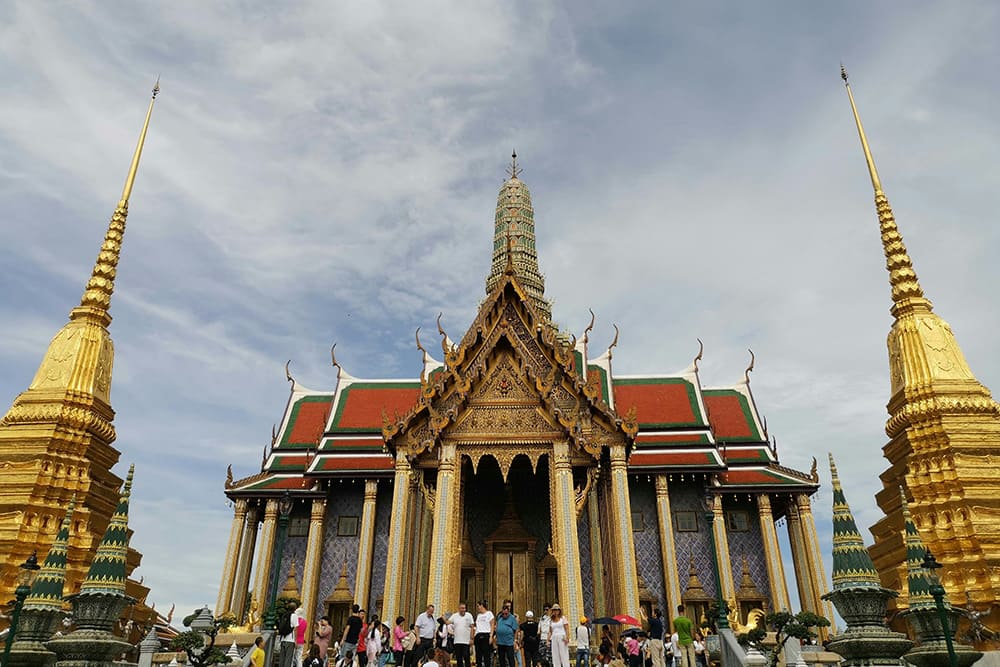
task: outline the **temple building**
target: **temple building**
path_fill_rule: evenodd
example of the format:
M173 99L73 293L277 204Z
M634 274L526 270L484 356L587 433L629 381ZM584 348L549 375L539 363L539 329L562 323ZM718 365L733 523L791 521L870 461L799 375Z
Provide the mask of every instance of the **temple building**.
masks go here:
M46 554L57 537L67 507L75 503L66 551L65 594L77 593L119 503L122 480L112 470L121 453L112 445L116 437L110 396L114 348L108 329L112 318L109 313L130 198L159 85L155 85L123 191L111 219L97 259L79 305L71 310L68 322L55 334L29 388L18 396L0 422L0 593L13 592L18 567L31 553ZM130 577L125 583L127 595L140 601L126 612L122 628L131 620L130 629L156 622L156 612L144 604L149 589ZM129 575L140 564L141 554L130 547L126 556Z
M290 398L258 473L236 480L230 470L224 489L235 508L216 609L256 623L269 603L272 588L299 592L308 615L328 614L337 628L353 601L389 620L400 614L411 620L430 602L441 612L484 598L493 606L508 598L521 612L558 600L568 618L623 613L639 617L686 602L690 614L700 620L717 594L712 545L718 558L722 592L737 624L771 610L792 609L786 575L792 569L801 607L833 619L810 501L820 482L815 468L806 474L780 465L750 390L749 367L734 386L703 387L696 357L682 372L628 376L615 373L612 361L617 339L604 351L589 346L593 322L578 337L559 330L552 320L536 253L532 201L514 159L497 200L491 267L486 282L486 296L468 330L454 343L438 321L439 359L415 336L424 363L419 379L363 379L349 374L334 356L337 384L326 390L307 389L292 378ZM793 563L782 562L776 521L786 522Z
M943 566L941 578L948 595L957 605L965 602L985 610L1000 606L1000 477L1000 406L973 374L948 323L935 313L919 282L878 175L846 75L842 72L872 183L891 290L893 323L887 338L891 387L886 428L889 441L882 450L890 465L881 475L883 486L875 498L885 515L871 528L875 541L869 552L885 587L901 592L894 605L899 609L907 609L907 551L904 536L904 511L899 489L904 488L914 523L924 544ZM992 613L987 619L989 627L1000 630L1000 613Z

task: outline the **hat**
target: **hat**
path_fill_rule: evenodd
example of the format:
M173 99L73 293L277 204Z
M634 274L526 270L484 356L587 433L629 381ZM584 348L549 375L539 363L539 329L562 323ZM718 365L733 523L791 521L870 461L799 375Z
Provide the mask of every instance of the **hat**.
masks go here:
M526 618L534 618L534 612L530 610L526 612Z
M561 611L561 608L559 604L554 604L549 608L553 611Z
M581 616L579 621L581 625L585 625L588 621L587 617L585 616Z

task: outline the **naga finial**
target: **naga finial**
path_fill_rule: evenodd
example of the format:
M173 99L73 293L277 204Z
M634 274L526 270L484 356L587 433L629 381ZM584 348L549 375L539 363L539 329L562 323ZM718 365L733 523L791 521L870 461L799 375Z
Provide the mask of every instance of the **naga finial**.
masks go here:
M607 350L607 354L610 360L612 356L612 349L617 347L619 339L620 332L619 328L616 323L612 325L615 331L615 335L613 340L609 346Z
M272 448L275 445L278 439L278 434L276 424L272 424L271 444Z
M233 483L234 479L232 470L232 466L231 464L227 466L227 472L226 477L225 488L228 489L232 488Z
M442 338L441 343L442 350L446 358L450 351L448 343L449 339L441 324L443 313L439 313L439 314L436 320L438 331Z
M420 327L417 327L415 334L416 345L417 349L421 351L424 357L425 362L428 355L427 351L422 345L419 337Z
M589 335L592 331L594 327L596 319L596 316L592 308L587 308L591 315L591 319L589 324L585 329L583 337L583 341L585 346L589 343Z
M810 479L815 483L819 482L818 463L815 455L812 459L812 463L810 471Z
M750 361L748 366L745 370L744 377L745 384L749 384L750 380L749 374L754 370L755 360L755 356L752 349L747 348L750 355Z
M285 368L286 380L290 382L294 388L296 382L294 378L290 372L290 366L291 360L289 359L286 363Z
M173 616L175 609L175 603L172 603L171 607L166 618L166 624L169 625L172 621Z
M699 369L699 362L703 359L704 345L700 338L696 338L699 344L699 350L697 354L692 363L695 373L697 373Z
M334 342L330 350L331 362L332 366L338 368L339 372L343 370L341 365L338 362L335 356L335 349L337 344L338 343Z

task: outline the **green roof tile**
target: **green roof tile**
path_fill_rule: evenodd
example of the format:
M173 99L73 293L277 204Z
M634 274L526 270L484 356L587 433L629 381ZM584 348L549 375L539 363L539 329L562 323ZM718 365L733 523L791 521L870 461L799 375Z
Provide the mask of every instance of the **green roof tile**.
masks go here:
M51 610L59 611L62 607L68 544L71 521L75 506L75 495L70 503L60 528L54 541L24 603L23 610L33 609L42 611Z
M126 587L126 561L128 549L128 508L134 472L134 464L129 470L120 498L118 506L99 545L86 577L81 585L80 594L108 594L125 596Z
M832 575L834 590L861 588L881 589L880 579L867 550L843 491L832 454L829 454L833 491L833 568Z

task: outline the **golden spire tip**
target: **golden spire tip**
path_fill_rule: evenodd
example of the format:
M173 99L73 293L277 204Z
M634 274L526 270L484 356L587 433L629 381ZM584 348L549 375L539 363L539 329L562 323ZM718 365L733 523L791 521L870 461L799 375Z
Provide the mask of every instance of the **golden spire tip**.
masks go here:
M845 67L843 63L841 63L840 66L840 71L842 80L847 84L848 82L848 75Z
M517 179L522 170L518 167L517 162L517 157L516 150L512 150L511 159L512 157L511 164L507 170L508 175L513 179Z

